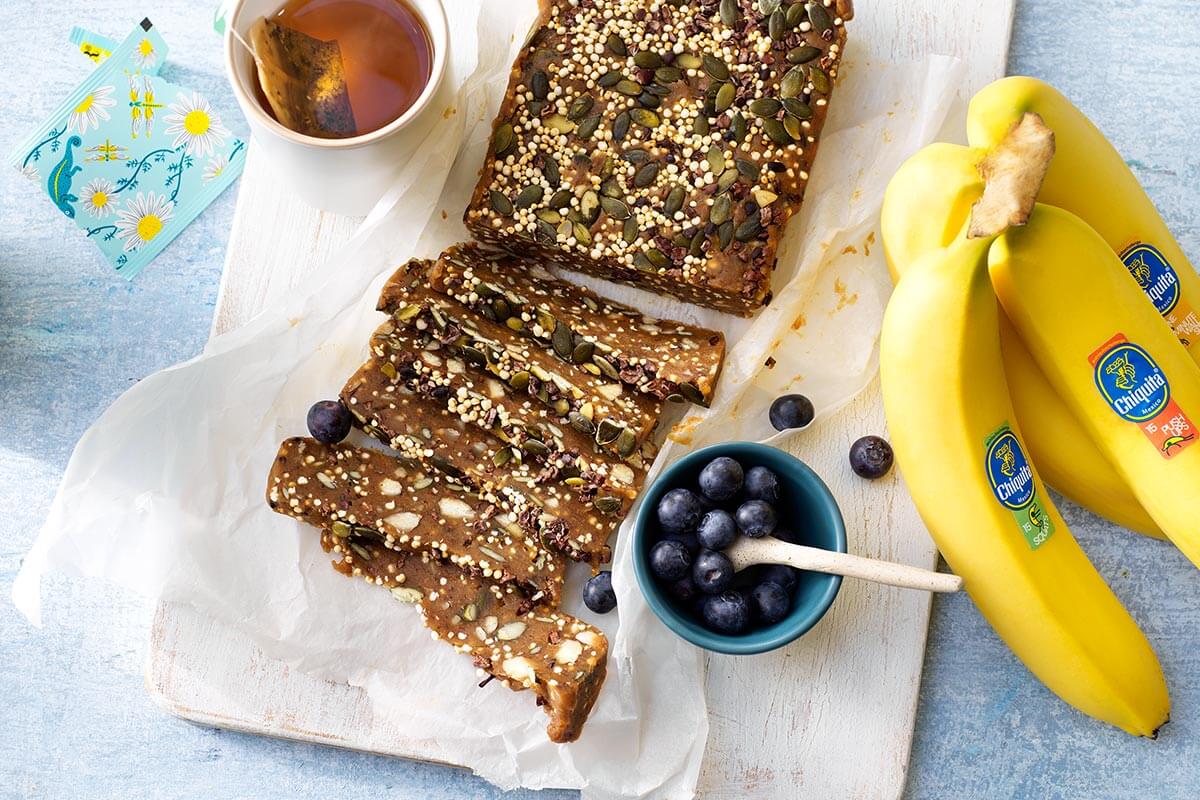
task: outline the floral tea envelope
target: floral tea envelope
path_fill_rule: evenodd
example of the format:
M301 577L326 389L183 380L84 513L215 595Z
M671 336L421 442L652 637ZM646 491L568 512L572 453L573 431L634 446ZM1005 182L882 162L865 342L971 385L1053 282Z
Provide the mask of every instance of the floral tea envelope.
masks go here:
M10 158L26 177L41 184L55 206L93 240L121 276L131 279L237 177L244 163L245 142L228 131L206 98L193 91L164 81L158 74L167 53L165 42L147 18L116 47L99 37L81 43L78 28L71 37L99 66L72 92L49 119Z

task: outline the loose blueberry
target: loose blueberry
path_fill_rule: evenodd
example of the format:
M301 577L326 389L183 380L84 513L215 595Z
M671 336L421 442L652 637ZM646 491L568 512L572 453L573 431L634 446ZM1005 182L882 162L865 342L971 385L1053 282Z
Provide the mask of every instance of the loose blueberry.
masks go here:
M695 585L690 578L685 577L670 585L669 590L672 595L685 604L689 604L698 597L699 592Z
M781 620L789 613L791 602L791 597L785 589L776 583L772 582L766 582L758 585L751 591L751 604L756 617L764 623L772 624Z
M715 594L725 591L733 581L734 571L732 563L728 557L721 553L709 550L702 550L697 556L692 566L692 579L698 589L706 594Z
M779 481L774 472L764 466L756 466L751 468L746 472L744 484L744 492L747 498L773 502L777 501L779 497Z
M781 431L796 428L802 428L811 423L814 417L814 409L810 400L802 394L790 394L778 397L771 405L769 411L769 420L775 429Z
M737 533L737 525L733 517L726 511L718 509L709 512L703 517L697 530L696 538L702 546L711 550L722 550L732 543Z
M702 608L703 621L712 630L726 634L737 634L746 628L750 621L751 615L750 607L741 593L734 591L728 591L721 594L711 596L706 599Z
M602 571L590 578L586 583L583 590L583 600L586 606L592 611L599 614L604 614L613 610L617 604L617 599L612 586L610 571Z
M760 538L771 534L776 528L778 520L775 510L768 502L758 499L745 501L736 511L736 524L742 533L752 538Z
M352 417L349 411L340 401L332 400L323 400L313 404L307 413L307 427L312 437L325 444L334 444L343 440L348 434L352 426Z
M792 592L798 583L800 571L795 568L780 564L765 565L761 575L761 582L778 584L787 592Z
M676 581L688 574L688 570L692 565L692 556L687 547L680 541L667 539L656 543L650 551L649 565L654 575L664 581Z
M861 477L868 479L877 479L886 475L892 466L894 458L893 451L889 443L881 437L870 435L856 440L850 448L849 459L852 470Z
M660 500L657 507L657 516L660 524L666 533L687 533L694 532L703 512L699 498L689 490L682 488L676 488L666 493Z
M733 458L721 456L715 459L707 464L700 473L698 481L701 491L707 498L718 502L727 500L735 496L742 488L744 477L743 467Z

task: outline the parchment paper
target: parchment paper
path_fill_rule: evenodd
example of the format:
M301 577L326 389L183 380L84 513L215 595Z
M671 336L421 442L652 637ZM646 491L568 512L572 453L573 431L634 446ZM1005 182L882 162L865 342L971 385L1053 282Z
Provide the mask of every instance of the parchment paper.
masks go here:
M331 571L314 530L269 511L262 497L269 466L282 438L304 433L306 408L316 399L331 397L365 357L368 336L382 319L373 309L378 291L395 266L412 256L430 257L465 236L459 218L470 194L510 64L535 12L534 5L458 0L448 4L454 48L446 87L453 113L432 116L425 138L346 250L307 295L290 298L237 330L213 339L200 357L146 378L124 395L81 437L50 513L14 585L15 604L35 623L40 619L40 577L49 570L108 579L146 596L189 604L240 630L269 654L299 669L366 687L376 714L414 738L429 737L463 764L501 787L576 787L587 797L692 797L707 736L702 653L671 635L648 611L633 580L624 524L615 552L614 575L620 612L597 618L581 605L578 589L587 569L575 566L564 609L606 629L612 643L609 677L580 742L554 746L544 737L545 719L528 693L513 693L495 684L480 690L470 661L429 638L412 607L397 604L390 594ZM752 321L739 320L597 281L584 281L649 312L725 329L733 345L713 409L686 415L660 457L655 470L692 447L718 439L769 439L766 405L782 391L802 391L825 415L853 397L875 374L878 327L889 288L876 226L882 191L895 168L941 129L962 79L957 61L935 57L915 66L855 62L851 45L802 215L789 225L771 306Z

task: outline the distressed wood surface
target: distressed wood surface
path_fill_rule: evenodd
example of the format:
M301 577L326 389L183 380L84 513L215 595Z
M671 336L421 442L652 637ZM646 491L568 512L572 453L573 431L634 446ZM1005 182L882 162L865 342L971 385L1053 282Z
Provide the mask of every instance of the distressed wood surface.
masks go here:
M847 580L831 612L814 630L790 647L752 659L709 655L706 686L711 729L699 790L704 798L897 798L904 789L930 608L928 594ZM146 683L154 699L169 712L196 722L237 730L429 761L453 763L454 755L407 732L376 725L363 692L288 670L231 631L189 609L163 603L155 613ZM317 272L352 233L356 221L312 210L282 193L252 145L232 230L213 333L231 329ZM850 443L861 435L886 429L876 383L847 408L786 445L825 477L844 509L852 553L934 567L937 554L896 474L884 491L855 477L845 462ZM907 61L940 52L969 59L969 92L1004 73L1013 2L950 5L925 0L907 4L859 3L849 55L867 69L871 60Z

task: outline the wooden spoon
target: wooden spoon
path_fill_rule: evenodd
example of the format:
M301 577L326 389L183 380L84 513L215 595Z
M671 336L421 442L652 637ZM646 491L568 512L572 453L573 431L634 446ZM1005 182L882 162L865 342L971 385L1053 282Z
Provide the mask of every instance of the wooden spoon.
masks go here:
M756 564L781 564L804 570L857 578L887 585L936 592L958 592L963 586L962 578L954 574L931 571L912 566L807 546L790 544L772 537L756 539L740 535L724 553L732 561L735 572Z

